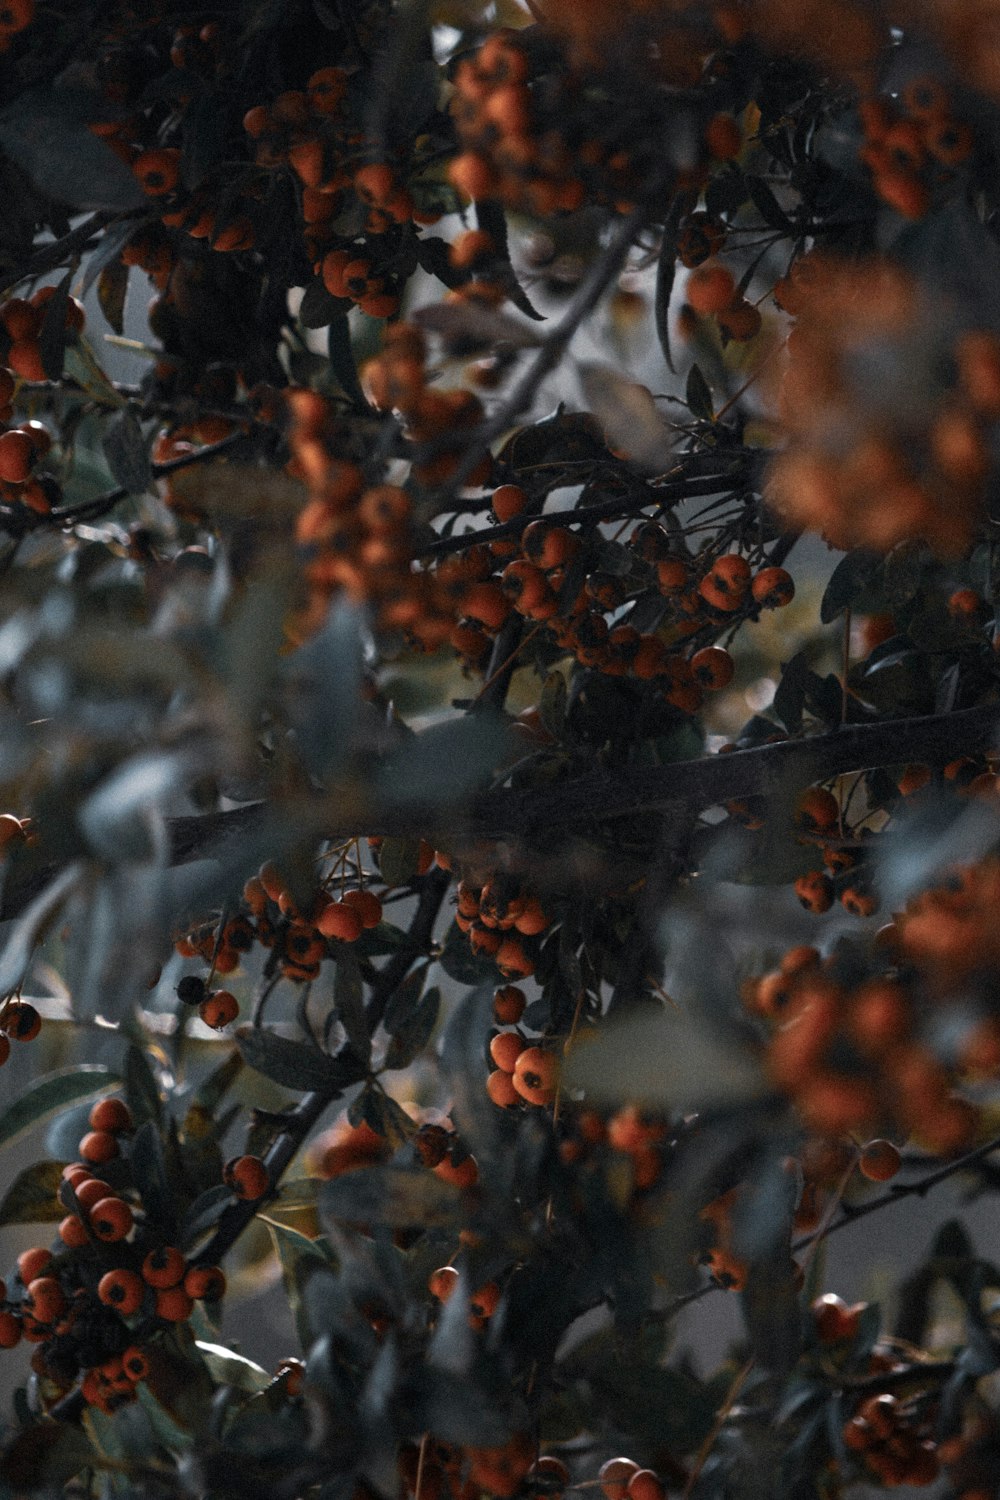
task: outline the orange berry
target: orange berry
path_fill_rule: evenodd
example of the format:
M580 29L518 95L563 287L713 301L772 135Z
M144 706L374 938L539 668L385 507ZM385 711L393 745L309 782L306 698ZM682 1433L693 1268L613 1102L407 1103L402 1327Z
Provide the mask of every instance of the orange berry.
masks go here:
M640 1471L640 1466L632 1460L625 1457L618 1457L606 1461L599 1470L598 1479L607 1500L625 1500L628 1485L633 1475Z
M142 1265L142 1276L145 1282L158 1291L179 1285L185 1276L186 1264L183 1254L177 1248L170 1246L156 1247L147 1253Z
M751 593L754 600L764 608L773 609L787 606L794 597L795 589L794 582L790 574L782 567L768 567L759 571L752 580Z
M81 1218L75 1214L69 1214L60 1222L58 1230L59 1237L63 1244L72 1249L78 1249L89 1243L89 1236Z
M837 1294L827 1293L814 1300L811 1305L817 1336L821 1343L828 1345L853 1339L858 1331L863 1304L850 1307Z
M99 1282L97 1290L100 1301L113 1308L125 1317L131 1316L138 1311L142 1304L145 1293L145 1285L142 1279L135 1273L123 1268L117 1268L106 1273Z
M710 120L705 131L705 143L710 155L721 160L732 159L738 155L742 146L742 133L736 120L730 114L718 113Z
M13 341L7 353L7 362L11 370L26 380L34 382L46 381L47 377L38 342L33 338Z
M91 1230L97 1238L107 1243L113 1243L125 1239L133 1226L133 1216L129 1205L121 1198L114 1196L108 1196L97 1201L89 1212L89 1222Z
M526 1044L521 1036L515 1032L503 1032L493 1037L489 1049L491 1058L495 1065L504 1072L510 1074L514 1072L518 1058L525 1049Z
M735 664L729 652L723 648L715 646L707 646L696 652L691 658L690 665L696 681L707 691L718 691L728 686L734 676Z
M0 1348L7 1349L16 1347L22 1337L22 1326L21 1319L12 1312L0 1309Z
M383 909L381 900L371 891L358 889L346 892L343 898L344 904L353 908L360 915L364 929L372 929L378 926L382 919Z
M710 316L722 311L731 305L735 296L735 283L731 272L718 262L709 260L691 271L685 289L685 296L688 303L699 315Z
M156 1291L155 1308L156 1316L166 1321L175 1323L184 1322L190 1317L194 1309L194 1301L182 1285Z
M0 323L12 342L36 339L40 331L42 320L37 308L26 299L14 297L7 300L0 308Z
M214 1302L220 1300L226 1289L226 1277L221 1267L213 1266L193 1266L185 1275L183 1285L188 1296L194 1300Z
M832 793L822 787L810 787L800 797L796 806L795 820L801 826L811 831L824 832L834 827L839 820L839 805Z
M556 1054L533 1045L520 1052L515 1063L513 1081L518 1093L530 1103L538 1105L548 1105L555 1097L559 1066Z
M239 1003L231 992L220 990L212 993L199 1005L199 1016L204 1023L213 1029L221 1030L235 1020L239 1013Z
M897 1175L901 1166L901 1157L898 1148L889 1141L881 1138L869 1141L862 1150L858 1164L861 1174L873 1182L882 1182L890 1180Z
M132 169L146 194L152 196L161 196L173 191L178 184L181 153L177 148L158 148L141 152L132 165Z
M0 479L11 484L20 484L28 479L36 456L34 443L29 435L17 429L12 429L0 434Z
M494 1104L501 1108L510 1108L520 1103L521 1097L514 1083L512 1074L502 1069L498 1068L488 1075L486 1085L487 1095Z
M56 1321L66 1308L66 1298L61 1285L55 1276L40 1276L29 1282L26 1288L25 1305L30 1308L34 1317L38 1322L50 1324Z
M432 1272L428 1280L428 1288L432 1295L442 1303L446 1303L455 1291L459 1280L459 1271L454 1267L449 1265L440 1268Z
M0 1017L0 1028L10 1039L21 1042L28 1042L37 1037L41 1028L41 1018L35 1007L28 1002L12 1001L4 1008Z
M46 1272L52 1261L52 1252L43 1247L32 1247L19 1254L17 1261L18 1276L25 1287Z
M665 1488L653 1470L647 1469L639 1469L631 1477L628 1482L626 1491L628 1500L665 1500Z
M91 1131L82 1138L79 1145L79 1154L84 1162L100 1165L119 1156L119 1147L115 1136L105 1131Z
M252 1155L245 1155L227 1164L223 1177L239 1198L249 1201L256 1201L265 1195L270 1185L270 1178L265 1164L259 1157Z
M142 1349L136 1344L126 1349L122 1356L122 1365L124 1372L130 1381L135 1382L145 1379L149 1372L150 1367L148 1358Z
M343 901L333 901L326 905L316 919L315 928L325 937L334 938L351 943L357 941L363 930L363 919L355 907Z
M797 879L794 885L795 893L803 907L814 914L822 914L830 909L833 903L833 883L822 871L811 871Z
M106 1098L95 1103L89 1114L89 1123L93 1131L112 1133L128 1131L133 1127L132 1113L123 1100L116 1098Z
M526 998L522 990L512 984L498 988L494 996L493 1009L495 1020L501 1025L516 1025L522 1018L526 1005Z

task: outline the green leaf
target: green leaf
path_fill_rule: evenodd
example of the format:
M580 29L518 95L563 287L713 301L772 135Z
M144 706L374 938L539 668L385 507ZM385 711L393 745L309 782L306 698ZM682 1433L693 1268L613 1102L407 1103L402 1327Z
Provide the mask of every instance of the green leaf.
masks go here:
M312 1240L295 1229L267 1219L267 1227L279 1261L286 1295L302 1348L307 1350L321 1331L312 1327L304 1297L307 1281L318 1274L334 1285L331 1256L325 1242Z
M0 995L7 995L17 990L24 980L36 945L44 929L81 880L82 866L75 862L66 866L25 909L14 924L0 956Z
M357 957L347 948L338 955L334 983L334 1002L338 1019L343 1028L351 1048L367 1067L371 1053L371 1038L365 1012L363 997L363 984Z
M801 728L807 685L811 673L805 651L799 651L783 667L781 679L776 690L772 705L773 711L791 733Z
M827 584L820 606L820 618L823 623L830 623L848 608L857 609L877 608L882 601L877 589L884 562L882 555L862 549L856 549L845 556L836 566Z
M673 434L659 412L649 391L625 373L604 365L589 362L578 366L579 379L588 407L600 423L609 440L617 447L626 451L631 462L648 471L662 470L669 464L673 449Z
M412 971L395 989L386 1006L382 1024L387 1033L391 1036L404 1026L419 1002L427 976L428 968L424 963Z
M565 1064L563 1081L567 1088L584 1088L590 1100L611 1102L631 1100L674 1110L749 1103L767 1094L767 1085L757 1059L750 1051L739 1047L685 1013L643 1011L606 1023L586 1047L576 1047Z
M140 1125L150 1120L159 1125L163 1117L163 1107L158 1083L146 1054L135 1045L130 1045L125 1060L125 1089L126 1101L136 1122Z
M680 222L692 205L690 194L681 193L675 196L664 223L660 248L657 260L654 305L654 325L664 359L671 373L676 373L670 342L669 327L669 310L676 272L677 239Z
M561 738L565 730L565 720L568 694L565 675L557 670L547 672L539 699L539 712L544 727L554 736Z
M361 707L363 614L358 607L344 600L339 600L332 605L322 629L288 660L289 690L293 705L293 717L300 751L310 770L319 778L325 779L346 761Z
M363 1122L378 1135L385 1139L395 1149L412 1139L417 1129L415 1122L381 1086L366 1086L353 1100L348 1111L348 1119L354 1127Z
M405 885L415 877L418 870L420 839L386 837L379 850L379 866L380 872L387 886L393 887Z
M385 1066L389 1069L401 1069L409 1066L429 1042L437 1021L440 1005L440 991L431 987L403 1022L398 1025L391 1038L386 1055Z
M62 1178L63 1163L45 1160L35 1163L19 1173L0 1203L0 1225L60 1221L65 1215L65 1209L57 1197Z
M351 337L351 327L346 313L339 313L330 320L327 344L327 353L331 370L344 394L360 412L370 411L359 381Z
M319 1195L320 1219L332 1228L344 1223L381 1225L396 1228L452 1225L460 1215L461 1195L458 1189L421 1167L407 1167L388 1164L354 1170L324 1184Z
M331 1099L338 1097L346 1087L364 1077L366 1068L350 1047L332 1057L314 1047L281 1036L272 1031L244 1026L237 1031L236 1041L244 1060L249 1066L287 1088L299 1091L315 1091L328 1093Z
M306 287L299 309L298 319L305 328L312 329L327 327L337 318L346 318L346 313L352 305L349 299L338 298L328 292L321 278L317 277Z
M61 203L88 210L128 210L144 208L147 201L134 175L105 142L87 129L89 99L66 89L41 87L23 92L0 116L0 147L21 167L37 190Z
M131 1144L131 1164L134 1181L142 1197L147 1216L169 1243L175 1243L177 1235L177 1210L179 1206L169 1178L162 1140L155 1121L148 1120L136 1131Z
M41 330L39 336L39 349L44 372L49 380L58 381L62 375L67 340L66 321L71 282L74 272L71 268L60 280L53 295L45 306Z
M693 416L701 420L714 422L714 407L710 388L698 364L693 364L687 376L685 395L685 400Z
M28 1085L0 1114L0 1145L5 1145L15 1140L34 1126L56 1114L66 1105L99 1096L120 1082L119 1075L103 1064L82 1064L47 1076Z
M117 483L130 494L143 494L148 488L152 479L148 440L132 407L127 406L106 423L102 440L102 447L106 460Z
M97 299L104 316L114 332L119 335L124 334L124 311L129 279L129 267L116 258L101 269L97 283Z
M253 1361L223 1346L214 1343L197 1340L196 1347L204 1360L214 1381L253 1394L262 1390L271 1383L273 1377Z
M795 232L795 227L778 202L768 184L760 177L751 176L746 179L746 186L751 200L767 226L784 234L791 234Z
M803 1339L802 1318L796 1276L798 1268L787 1253L783 1256L778 1256L752 1266L741 1299L752 1351L762 1366L781 1375L787 1375L795 1365L801 1351Z
M447 932L444 945L439 955L439 963L447 975L462 984L475 985L486 983L499 984L499 973L491 958L484 954L475 954L471 948L468 938L453 921Z

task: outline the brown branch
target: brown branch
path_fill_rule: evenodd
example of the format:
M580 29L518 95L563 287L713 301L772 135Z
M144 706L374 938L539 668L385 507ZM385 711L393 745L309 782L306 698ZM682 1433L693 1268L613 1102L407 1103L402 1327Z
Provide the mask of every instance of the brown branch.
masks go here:
M541 514L524 514L504 523L439 538L421 549L418 557L438 557L502 539L519 537L528 526L538 522L550 525L592 524L633 514L637 517L648 507L672 505L688 499L720 493L740 483L744 477L742 464L737 471L686 479L651 487L641 494L635 494L600 504L566 508Z
M895 1185L878 1197L856 1206L842 1205L841 1216L828 1225L801 1238L792 1245L792 1253L797 1254L815 1243L848 1226L905 1198L912 1196L924 1196L940 1183L963 1171L969 1170L995 1151L1000 1150L1000 1136L995 1136L978 1147L909 1183Z
M976 755L994 747L1000 738L1000 705L987 704L953 713L852 725L821 735L675 763L664 767L593 772L563 783L531 790L500 789L480 798L473 812L472 829L478 837L501 838L524 834L535 828L594 823L680 807L700 809L751 796L771 796L843 773L913 762L942 764L960 753Z
M135 492L125 487L118 487L92 499L74 506L61 507L44 514L19 505L15 507L0 507L0 528L17 537L45 526L69 526L78 522L99 519ZM149 465L152 480L166 477L175 472L228 454L236 447L247 440L249 434L240 430L229 435L218 442L166 461Z
M696 811L751 796L770 796L843 773L912 762L940 765L960 754L980 754L993 748L1000 738L1000 705L987 704L954 713L847 726L826 734L650 768L640 767L591 772L566 781L535 788L490 790L474 798L469 806L378 806L342 825L331 821L328 801L275 808L263 802L211 814L176 817L168 821L172 865L219 856L232 843L259 829L269 817L294 818L306 834L311 826L317 838L347 838L355 835L425 837L456 830L471 838L502 840L552 833L657 813ZM59 869L26 862L10 871L0 903L0 921L15 916Z

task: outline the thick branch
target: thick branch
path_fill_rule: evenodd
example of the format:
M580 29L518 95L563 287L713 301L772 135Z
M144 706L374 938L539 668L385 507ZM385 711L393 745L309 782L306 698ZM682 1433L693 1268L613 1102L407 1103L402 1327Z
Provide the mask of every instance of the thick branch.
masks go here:
M531 828L571 826L666 810L680 804L696 810L751 796L770 796L840 774L909 762L942 764L960 754L981 754L997 745L1000 705L988 704L955 713L847 726L826 734L653 768L636 768L618 772L594 772L561 784L530 790L500 789L479 800L471 820L476 836L501 838L528 832Z
M507 840L547 834L549 844L563 831L599 826L616 820L684 810L690 812L754 796L771 796L843 773L913 762L941 765L961 754L982 754L1000 743L1000 705L987 704L954 713L846 726L831 733L660 766L593 772L562 782L531 789L502 788L480 794L468 807L378 806L342 825L330 820L327 802L281 809L284 822L293 814L304 835L313 826L316 837L345 838L357 835L411 837L459 832L469 838ZM276 811L267 803L258 803L210 814L169 819L172 865L219 856L225 847L256 830ZM57 867L25 866L22 874L13 869L3 891L0 921L14 917L57 872Z

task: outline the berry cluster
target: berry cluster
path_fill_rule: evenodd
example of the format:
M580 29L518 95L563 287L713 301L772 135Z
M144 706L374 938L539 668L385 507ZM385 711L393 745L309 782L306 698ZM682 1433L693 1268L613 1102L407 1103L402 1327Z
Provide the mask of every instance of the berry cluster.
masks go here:
M779 408L791 444L773 465L769 482L772 505L789 523L821 532L832 545L846 549L860 544L885 551L906 538L923 537L941 555L958 555L968 544L981 517L991 465L991 438L1000 413L1000 339L984 330L956 335L920 298L908 276L888 262L872 261L866 266L840 264L812 250L775 287L775 300L797 320L788 340L789 361L780 389ZM902 372L907 382L918 379L926 398L915 407ZM861 353L876 338L885 357L873 362ZM888 384L882 371L890 367L896 372Z
M365 888L346 889L338 899L331 896L325 887L317 891L311 903L298 903L278 870L269 861L245 885L243 895L244 910L233 916L206 922L174 940L176 951L185 958L200 957L210 964L212 973L231 974L239 967L241 957L257 943L272 952L283 976L297 983L317 978L323 959L336 953L331 943L355 943L366 929L376 928L382 918L382 901L372 890ZM178 986L179 997L187 1004L198 1005L201 1018L217 1029L230 1023L238 1012L238 1003L228 991L209 991L207 982L198 976L186 976Z
M926 76L912 80L902 91L897 101L881 95L861 101L859 111L866 142L860 152L861 159L872 172L875 190L881 198L908 219L920 219L927 213L935 194L953 184L956 170L970 158L975 140L970 127L952 115L948 92L934 77Z
M225 1276L218 1267L187 1260L181 1250L158 1239L143 1208L141 1188L132 1171L130 1151L133 1123L131 1112L121 1099L107 1098L94 1105L89 1116L90 1129L79 1142L79 1161L65 1166L59 1197L68 1212L59 1226L57 1248L33 1247L19 1257L16 1284L5 1290L0 1320L0 1347L13 1347L23 1338L39 1346L31 1363L58 1396L78 1382L85 1400L107 1413L135 1397L136 1384L147 1377L159 1333L170 1325L188 1320L197 1301L218 1301L225 1289ZM244 1157L228 1165L226 1179L237 1196L255 1201L270 1187L266 1169L257 1157Z
M867 1388L840 1434L842 1449L862 1463L864 1479L876 1478L887 1488L903 1485L922 1487L934 1483L941 1471L941 1458L936 1436L937 1400L925 1391L910 1397L898 1396L891 1388L878 1389L882 1377L890 1377L908 1371L919 1378L919 1364L912 1367L891 1342L878 1341L870 1350L864 1335L864 1321L869 1309L868 1303L847 1304L837 1294L829 1293L816 1298L809 1307L812 1345L824 1364L849 1372Z
M966 1149L976 1137L978 1111L955 1088L955 1072L942 1062L921 1035L920 989L911 972L847 972L839 969L836 955L824 962L815 948L799 947L786 953L779 967L745 987L746 1007L772 1025L765 1058L772 1081L791 1096L808 1129L828 1137L857 1134L866 1139L876 1135L881 1125L888 1133L908 1135L934 1154L948 1155Z

